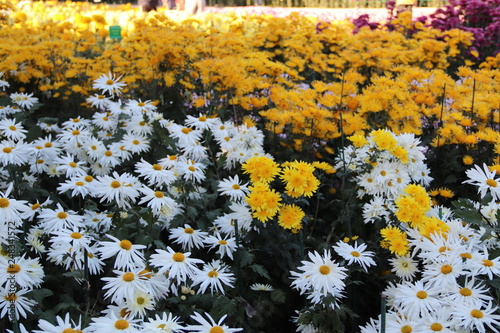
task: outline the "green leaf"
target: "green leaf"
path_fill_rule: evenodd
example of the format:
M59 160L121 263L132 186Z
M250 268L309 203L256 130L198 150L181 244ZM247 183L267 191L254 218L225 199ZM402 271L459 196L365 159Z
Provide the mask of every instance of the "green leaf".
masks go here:
M253 264L249 266L250 269L261 276L265 278L270 279L269 273L267 271L262 265L258 264Z
M276 303L281 304L285 303L286 299L286 294L281 289L277 289L273 291L272 291L270 295L271 296L271 300Z
M480 213L476 207L474 207L474 203L470 200L466 199L460 199L452 203L456 208L454 214L457 218L461 218L464 222L478 225L481 224L485 224Z

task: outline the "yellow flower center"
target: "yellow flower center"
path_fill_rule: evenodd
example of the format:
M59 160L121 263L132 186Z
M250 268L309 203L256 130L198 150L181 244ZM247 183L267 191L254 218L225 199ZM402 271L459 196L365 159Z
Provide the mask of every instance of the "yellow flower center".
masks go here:
M153 164L152 166L153 170L160 171L158 170L162 170L162 166L158 164Z
M240 185L238 184L233 184L232 187L234 190L239 190L240 189Z
M57 215L58 218L60 219L64 219L68 217L68 214L65 212L59 212Z
M484 266L489 267L493 267L494 265L494 264L491 260L485 259L483 259L482 262Z
M426 291L418 291L416 294L416 295L419 299L423 299L427 298L428 295Z
M10 204L9 199L5 198L0 198L0 208L4 208L9 207Z
M497 187L497 181L496 181L493 179L487 179L486 182L486 184L490 186L491 187Z
M9 129L13 131L16 131L18 129L14 126L12 125L8 127L10 128Z
M189 166L188 169L189 170L192 172L195 172L196 170L197 169L193 166Z
M137 304L142 305L144 304L146 300L144 300L146 299L142 297L138 297L136 300Z
M162 198L164 197L164 193L160 191L156 191L154 195L156 195L154 196L158 198Z
M173 260L176 262L183 262L185 259L185 255L183 253L175 252L173 256Z
M226 245L227 243L227 241L225 240L219 240L218 243L222 245Z
M451 265L443 265L441 268L441 273L443 274L447 274L451 273L453 269Z
M104 154L105 156L109 157L113 156L113 153L111 151L107 150Z
M459 290L461 291L459 291L462 296L471 296L472 294L472 290L468 288L464 287Z
M140 122L139 123L140 126L145 126L147 123L143 121L142 121Z
M181 133L188 134L193 130L190 128L184 128L181 130L183 132Z
M330 272L330 267L326 265L321 265L319 268L319 272L324 275L328 275Z
M115 323L114 325L116 329L120 330L124 330L128 328L129 326L129 322L127 320L123 319L118 319ZM109 79L108 83L110 81Z
M131 281L135 280L135 276L134 273L130 272L128 272L123 275L122 279L127 282L131 282Z
M438 323L432 323L430 327L432 331L441 331L443 328L442 324Z
M473 309L470 313L472 317L480 319L483 318L484 315L482 311L475 309Z
M106 81L106 85L114 85L115 81L114 83L114 80L109 79Z
M73 133L71 134L75 136L80 135L80 131L78 130L73 130L72 132Z
M184 229L184 232L188 234L192 234L194 233L194 229L189 227L188 227Z
M20 272L21 270L21 266L17 264L10 264L7 268L7 273L11 274L15 274Z
M83 235L81 233L77 232L74 232L70 234L71 238L75 239L79 239L82 238Z
M215 278L218 277L218 273L214 270L210 271L209 271L207 275L211 278Z
M31 208L33 210L34 210L38 209L41 205L42 204L36 203L32 205Z
M460 255L462 258L471 259L472 259L472 255L469 253L463 253Z
M360 257L360 253L356 251L352 251L351 254L352 256L356 257Z
M77 163L75 162L71 162L70 161L69 166L73 168L77 167Z
M132 248L132 245L131 241L125 239L120 241L120 246L122 249L129 250Z
M118 181L115 180L111 182L110 186L113 188L119 188L121 185L122 184Z
M87 182L92 182L94 178L92 176L88 175L84 177L84 180Z
M11 153L13 149L14 148L7 147L5 147L2 149L4 153Z
M209 332L210 333L224 333L224 329L222 327L218 326L215 326L211 328Z
M405 326L401 327L401 333L411 333L413 331L412 327L408 325L403 325Z
M50 142L47 142L43 145L47 148L50 148L54 145Z
M85 184L85 183L81 181L79 181L75 182L75 185L78 186L84 186Z
M4 296L4 298L5 300L9 302L13 302L13 301L17 300L17 295L14 293L6 296Z

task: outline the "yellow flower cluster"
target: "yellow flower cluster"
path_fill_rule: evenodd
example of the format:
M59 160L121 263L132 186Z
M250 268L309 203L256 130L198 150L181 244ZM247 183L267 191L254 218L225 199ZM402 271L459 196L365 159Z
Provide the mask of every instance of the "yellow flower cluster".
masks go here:
M381 237L382 235L381 247L388 249L393 253L402 256L406 255L410 249L409 244L406 233L400 229L394 226L389 226L384 228L380 231Z
M111 72L121 75L129 91L161 101L159 107L168 108L170 97L180 98L187 105L206 113L224 115L230 108L236 119L242 119L245 113L250 114L286 146L298 150L318 150L318 154L329 153L324 143L346 135L362 136L373 129L390 129L394 134L407 133L422 134L424 129L431 130L432 146L462 144L473 150L479 144L488 144L495 155L495 163L500 164L499 124L500 64L497 57L488 59L474 70L461 60L471 43L471 34L459 30L441 31L416 23L412 28L415 32L409 36L410 18L402 14L393 23L394 31L362 29L353 35L353 25L347 21L326 23L294 14L284 17L207 14L193 18L162 9L146 14L129 5L119 6L98 5L81 2L39 2L11 2L0 19L0 70L13 86L32 91L37 90L43 94L42 102L74 101L75 112L83 113L86 109L84 98L92 94L91 82L103 73ZM111 25L120 25L123 39L116 40L108 38ZM404 159L404 151L393 151L398 154ZM467 65L452 71L459 64Z
M255 156L250 158L241 166L244 173L249 175L252 184L249 188L250 192L246 197L246 201L251 208L253 217L262 222L266 222L276 216L279 225L285 229L289 229L293 232L298 232L302 227L302 222L306 214L301 207L297 205L284 203L282 202L301 197L311 197L318 189L321 181L313 174L317 170L321 170L326 174L335 172L332 166L324 162L309 163L301 161L285 162L280 165L268 157L262 156ZM278 176L284 186L283 194L270 187L271 183Z

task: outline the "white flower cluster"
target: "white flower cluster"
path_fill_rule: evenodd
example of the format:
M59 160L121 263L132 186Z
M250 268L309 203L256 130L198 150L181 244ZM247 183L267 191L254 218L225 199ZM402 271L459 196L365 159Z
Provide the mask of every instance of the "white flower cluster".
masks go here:
M132 100L124 101L117 98L125 85L111 74L101 76L93 85L103 92L89 98L88 103L98 109L90 119L75 117L60 124L38 123L46 135L28 142L24 125L9 117L37 102L31 95L11 94L13 105L0 108L0 165L4 167L0 173L1 186L5 191L0 194L0 242L7 245L8 223L12 224L17 235L24 240L34 258L29 258L27 254L14 258L14 269L6 258L0 257L0 292L7 297L0 299L0 317L6 317L13 296L17 316L26 318L36 303L22 295L40 286L45 272L38 258L46 259L70 272L87 267L90 275L99 275L104 271L105 261L113 261L113 276L102 277L106 300L111 303L101 317L95 318L85 332L110 332L119 329L125 332L156 332L158 327L168 328L172 332L185 331L200 332L219 327L225 332L239 332L223 324L224 317L217 324L207 313L208 321L198 314L192 317L200 325L180 326L177 318L167 314L146 320L148 311L154 309L158 301L172 294L177 295L182 286L190 284L200 293L224 293L224 289L233 287L234 279L231 267L222 261L232 256L237 247L232 220L238 220L241 232L250 228L251 214L248 206L242 200L248 191L236 176L221 180L218 189L219 194L229 196L231 212L218 219L208 233L187 225L169 230L172 247L179 246L182 250L176 251L170 247L159 249L146 260L144 252L148 247L111 236L114 219L125 218L129 209L139 206L150 211L156 224L167 230L173 218L185 210L179 199L183 193L195 200L203 194L207 168L214 167L214 157L224 161L223 167L229 172L238 164L253 156L265 155L262 145L264 135L257 129L201 114L197 117L189 116L182 125L166 119L151 101ZM7 168L27 169L23 180L35 184L43 179L58 181L57 192L42 200L30 202L13 198L14 183ZM156 147L151 146L153 133L165 133L167 144L160 149L173 152L155 161L148 161L142 156ZM39 332L82 328L67 318L58 317L56 327L41 319ZM57 196L95 201L98 208L70 210ZM203 248L216 251L216 259L207 262L191 257L190 250ZM18 289L10 299L7 282L14 275ZM187 182L196 190L188 193L179 185ZM214 142L218 149L213 156L209 154L209 144ZM23 223L29 223L29 232L25 235ZM0 80L0 88L9 86ZM119 312L126 309L128 315ZM210 137L214 140L203 142Z

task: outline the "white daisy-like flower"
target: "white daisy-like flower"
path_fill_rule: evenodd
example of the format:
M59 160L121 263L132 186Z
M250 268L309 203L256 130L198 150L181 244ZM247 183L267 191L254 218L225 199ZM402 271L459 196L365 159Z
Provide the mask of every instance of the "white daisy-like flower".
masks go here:
M292 278L294 280L291 284L293 288L300 290L301 294L307 292L311 289L320 294L325 294L329 293L333 295L339 294L345 287L344 279L347 277L346 268L340 266L332 260L330 250L325 250L323 257L316 251L308 253L310 261L302 261L302 266L298 267L299 272L291 272Z
M1 134L7 138L7 139L15 141L24 140L26 137L27 130L25 130L21 122L17 123L16 123L15 119L5 118L0 120L0 130Z
M91 124L91 120L83 118L79 116L75 118L71 118L67 120L62 123L62 128L65 129L87 129L89 128Z
M180 333L185 328L181 324L178 316L174 317L171 312L167 314L165 312L160 315L156 313L154 318L148 318L148 322L145 322L142 324L143 328L142 333Z
M463 259L458 256L453 257L449 257L448 260L443 260L426 263L422 270L422 281L444 289L447 288L453 287L457 285L457 279L467 272L464 270Z
M63 183L60 183L56 190L60 193L64 193L70 191L71 191L71 197L75 197L80 195L83 198L91 194L93 188L92 183L86 182L84 178L88 176L81 177L83 176L72 177L71 179L67 180Z
M81 330L81 318L77 325L70 317L68 312L66 315L63 320L63 318L59 316L56 316L57 325L51 324L47 320L41 319L38 321L38 326L41 330L33 330L32 333L49 333L72 332Z
M92 318L92 321L89 325L85 330L86 333L140 333L139 326L139 319L131 319L120 317L119 319L115 313L111 312L108 316L105 316L96 318Z
M205 114L199 114L198 118L190 115L187 115L185 122L187 126L196 128L198 130L207 130L217 123L221 121L217 118L210 117Z
M99 248L100 258L103 260L116 256L114 264L114 269L124 269L133 270L137 268L144 267L145 262L144 255L141 250L145 249L146 245L134 244L130 241L126 239L121 240L113 236L108 234L107 237L112 240L111 242L107 241L99 241Z
M0 317L3 318L11 311L12 307L14 307L15 316L18 321L20 317L27 318L29 313L33 313L32 308L36 306L37 302L24 296L27 292L31 291L31 288L26 288L18 290L14 292L10 291L9 288L0 288Z
M61 156L54 161L57 165L58 163L57 169L60 173L64 173L67 178L76 177L80 177L84 176L88 174L88 167L86 161L77 160L75 156L71 154L67 153L65 156Z
M28 201L14 199L9 197L13 189L14 183L10 183L5 191L6 192L0 192L0 220L4 225L10 222L14 222L15 225L18 226L22 224L22 219L32 210L28 205Z
M137 100L132 100L132 99L127 101L125 107L134 113L138 114L142 116L142 113L148 113L156 111L157 107L153 104L153 102L149 100L143 101L141 99Z
M405 281L411 281L415 276L418 271L418 262L409 255L401 256L397 254L394 258L390 258L389 261L392 267L392 270L397 276Z
M135 200L140 194L139 189L141 186L140 181L135 177L128 173L119 174L115 171L111 176L106 175L102 176L98 176L94 183L93 196L101 198L101 202L112 202L120 208L128 208L131 206L131 202L135 202Z
M0 256L0 286L7 287L8 282L11 278L15 278L17 284L22 288L32 288L39 287L43 281L45 274L37 258L33 259L29 258L25 258L26 253L19 257L15 257L12 264L7 257Z
M461 303L453 305L452 312L457 319L457 326L470 332L476 331L480 333L493 332L498 332L498 328L500 325L500 315L494 313L498 311L498 306L494 306L491 301L486 304L483 302L478 301L473 304Z
M149 186L156 186L157 188L161 188L165 186L168 186L174 182L177 178L173 171L165 167L159 163L152 164L148 162L141 158L141 161L135 164L135 170L139 175L147 180Z
M192 279L195 274L199 271L197 264L204 264L203 260L190 257L191 252L180 253L182 252L176 252L171 248L167 246L167 250L155 249L156 253L151 255L150 262L153 267L159 268L158 273L160 274L164 274L168 272L168 277L172 280L176 280L178 285L185 283L188 278Z
M103 109L107 106L111 99L108 97L104 95L98 94L94 94L86 99L86 102L92 106L93 107L95 107L99 109Z
M208 236L208 232L192 228L190 225L186 224L182 227L172 228L170 231L169 239L177 244L181 244L183 251L191 251L193 248L198 249L203 247L205 238Z
M248 183L242 183L237 174L233 177L229 177L220 181L218 185L218 190L222 195L226 195L230 197L234 201L240 201L244 199L249 192L248 187L247 188Z
M226 256L233 260L233 252L236 251L237 246L235 237L224 237L219 233L214 234L216 235L211 235L206 237L204 241L207 246L210 246L209 250L216 249L221 259Z
M37 97L33 97L33 93L13 93L9 95L9 96L15 104L24 109L30 109L33 105L39 101Z
M190 127L184 127L177 124L173 124L167 127L171 137L177 139L180 146L186 146L194 144L201 141L203 132L201 130L197 130Z
M413 283L407 282L397 285L397 292L394 296L393 307L399 310L402 314L412 318L416 318L420 316L425 316L440 309L442 302L439 297L440 289L434 287L429 284L425 284L421 281L417 281Z
M188 159L183 158L179 158L176 164L176 168L180 174L184 179L188 181L192 181L199 184L205 180L205 170L207 166L205 164Z
M121 76L116 76L109 71L108 75L102 74L98 79L94 80L92 87L94 89L100 89L103 93L107 93L112 96L118 96L122 94L121 90L127 85L121 81L120 82Z
M147 136L139 134L128 133L123 136L120 142L124 149L132 153L137 154L147 152L150 148L150 142Z
M147 202L147 206L152 209L151 210L154 215L157 216L161 215L162 211L165 207L169 210L173 210L176 208L177 204L174 199L170 198L165 192L161 191L154 191L148 187L144 186L139 189L144 195L138 203L140 205Z
M482 199L489 192L495 201L500 200L500 187L498 183L500 182L500 178L495 178L496 174L496 170L490 171L487 165L483 163L483 169L476 164L473 169L469 169L466 174L469 179L462 183L474 185L478 187L478 192Z
M10 140L2 140L0 143L0 163L5 166L12 164L19 166L27 163L32 155L32 150L29 144L27 144L22 141L15 142Z
M355 263L359 264L367 273L368 267L377 265L376 264L372 257L375 253L371 251L366 251L367 245L363 244L357 245L357 242L355 242L354 246L339 240L333 248L337 254L346 260L348 265Z
M457 285L451 288L449 294L442 298L447 301L448 304L455 304L459 303L474 304L479 301L484 302L494 301L493 299L489 294L490 290L486 285L481 282L477 282L473 276L472 278L466 279L463 285Z
M199 292L205 293L208 288L213 296L215 291L224 294L224 286L232 288L235 280L233 273L228 272L229 268L228 266L223 264L218 260L215 260L210 263L204 265L202 270L198 271L193 277L193 286L199 285Z
M276 290L269 284L255 283L251 285L250 284L250 289L254 291L266 291L268 292Z
M102 277L101 280L105 282L103 289L107 290L104 296L106 298L110 298L110 301L119 304L128 299L132 299L138 291L149 292L150 290L147 279L141 279L142 271L143 270L138 269L134 270L128 271L113 270L113 273L117 276L111 277Z
M130 311L130 318L137 318L144 319L148 311L154 310L156 303L154 299L154 295L152 293L143 291L141 290L137 290L132 298L126 300L125 305L128 311Z
M42 208L38 216L39 222L39 227L48 233L66 228L66 229L79 228L83 228L83 217L79 215L75 212L71 210L66 210L57 202L56 209Z
M227 315L222 316L218 322L215 322L213 318L207 313L204 313L208 320L203 317L200 313L196 312L191 316L191 320L192 319L200 325L189 325L185 328L193 333L215 333L213 332L222 333L229 333L238 332L244 330L241 328L231 328L223 323L227 316Z

